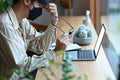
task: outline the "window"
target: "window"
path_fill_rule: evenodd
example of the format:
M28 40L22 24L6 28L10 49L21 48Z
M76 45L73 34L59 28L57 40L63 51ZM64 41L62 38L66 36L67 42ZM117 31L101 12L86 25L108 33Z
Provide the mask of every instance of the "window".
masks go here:
M106 35L104 41L105 44L103 44L104 51L106 52L106 55L108 59L114 73L117 78L118 74L118 70L119 72L118 68L119 60L118 56L120 55L120 40L119 42L120 38L120 0L101 0L101 22L104 23L107 29Z

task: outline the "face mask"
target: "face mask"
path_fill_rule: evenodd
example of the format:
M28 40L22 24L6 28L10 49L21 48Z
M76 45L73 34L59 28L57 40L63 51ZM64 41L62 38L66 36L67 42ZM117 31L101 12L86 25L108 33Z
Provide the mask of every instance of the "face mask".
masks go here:
M30 11L28 19L33 20L34 20L39 17L42 13L42 8L34 8L31 10Z
M42 14L42 8L34 8L31 10L30 11L28 19L33 20L34 20ZM50 3L50 0L38 0L38 4L39 3L43 5L48 5L46 4Z

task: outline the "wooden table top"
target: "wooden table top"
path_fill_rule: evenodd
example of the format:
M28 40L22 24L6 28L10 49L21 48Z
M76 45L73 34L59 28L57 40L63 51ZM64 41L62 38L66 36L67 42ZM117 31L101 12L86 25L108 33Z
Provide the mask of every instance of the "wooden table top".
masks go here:
M73 63L76 67L77 69L78 67L79 71L75 73L74 74L82 76L85 74L88 76L88 80L108 80L106 79L112 80L116 80L111 68L106 56L104 51L102 47L103 46L101 46L97 59L94 61L72 61ZM76 29L81 25L82 25L83 16L65 16L67 17L62 17L60 18L64 18ZM91 22L90 27L93 31L94 33L93 37L94 37L92 42L90 45L80 46L83 48L94 48L95 43L97 39L97 34L92 23ZM65 23L65 21L60 19L58 23L58 27L59 27L65 31L68 31L70 29L69 25ZM37 73L36 78L35 80L46 80L46 78L42 75L40 70L42 69L40 68L39 68ZM53 70L56 74L56 75L60 77L61 75L60 71L56 68L55 67L54 65L50 65ZM50 74L50 72L45 68L41 68L47 73L47 77L48 76L52 79L50 80L55 80ZM57 59L56 62L63 63L62 56L61 54ZM57 30L57 35L58 37L61 33L61 31Z

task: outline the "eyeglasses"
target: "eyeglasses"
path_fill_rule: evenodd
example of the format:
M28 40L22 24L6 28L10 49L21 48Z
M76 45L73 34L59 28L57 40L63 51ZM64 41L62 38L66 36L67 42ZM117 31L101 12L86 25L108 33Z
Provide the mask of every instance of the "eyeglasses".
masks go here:
M71 38L74 31L74 27L64 18L58 17L57 16L55 17L65 21L71 28L68 32L69 36L69 38ZM66 32L61 29L62 28L57 27L61 32L66 33Z

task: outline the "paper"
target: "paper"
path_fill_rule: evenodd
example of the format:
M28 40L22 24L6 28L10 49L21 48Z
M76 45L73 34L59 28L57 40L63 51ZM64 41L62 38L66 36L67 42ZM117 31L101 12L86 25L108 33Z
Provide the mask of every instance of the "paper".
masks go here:
M74 50L79 49L82 47L77 44L72 43L68 43L67 46L66 51ZM54 49L56 45L56 43L53 43L50 48L50 49Z

